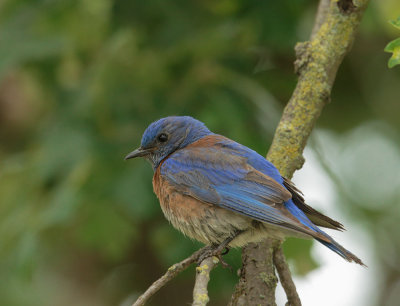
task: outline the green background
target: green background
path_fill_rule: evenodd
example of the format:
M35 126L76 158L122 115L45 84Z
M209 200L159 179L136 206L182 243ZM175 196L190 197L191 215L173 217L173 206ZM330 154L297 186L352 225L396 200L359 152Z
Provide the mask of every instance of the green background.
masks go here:
M283 108L289 99L296 83L293 67L295 42L307 40L312 27L317 1L305 0L260 1L252 0L189 1L75 0L3 0L0 4L0 305L128 305L172 264L186 257L201 245L186 238L170 226L163 216L151 185L152 169L145 161L124 162L123 157L139 145L142 133L150 122L167 115L191 115L204 122L213 131L231 138L265 155ZM368 256L373 259L375 286L370 304L393 305L400 299L400 229L400 117L400 69L387 69L388 54L383 52L385 45L400 35L387 21L400 15L400 4L397 0L371 2L351 52L340 68L331 99L317 124L317 136L310 143L337 189L338 220L342 214L359 226L365 236L369 237ZM149 305L184 305L190 303L194 268L181 275L154 297ZM304 275L318 267L318 260L309 254L312 242L291 239L284 247L296 275ZM237 280L236 274L218 267L212 276L210 305L225 305ZM232 251L226 258L236 270L240 265L240 252Z

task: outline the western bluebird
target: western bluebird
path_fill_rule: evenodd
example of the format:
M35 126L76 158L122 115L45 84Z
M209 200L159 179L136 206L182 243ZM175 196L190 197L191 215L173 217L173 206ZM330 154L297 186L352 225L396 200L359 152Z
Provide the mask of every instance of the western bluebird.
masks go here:
M350 262L363 263L360 259L340 245L336 241L323 231L318 226L339 230L343 230L343 225L320 213L305 203L301 193L290 180L282 177L274 165L256 152L223 136L213 133L201 122L189 116L170 116L154 122L144 132L140 147L127 155L126 159L144 157L151 162L154 171L153 184L154 191L158 198L163 212L172 225L186 235L203 243L215 246L241 247L251 242L258 242L267 237L283 240L287 236L315 239Z

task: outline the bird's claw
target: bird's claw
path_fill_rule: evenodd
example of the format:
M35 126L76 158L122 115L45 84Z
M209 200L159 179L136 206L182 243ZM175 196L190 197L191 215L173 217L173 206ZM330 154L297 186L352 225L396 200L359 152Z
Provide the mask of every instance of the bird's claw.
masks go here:
M209 257L214 256L212 250L213 252L213 247L211 246L207 246L199 256L197 260L197 265L201 265L199 264L205 259Z
M223 254L221 254L217 256L219 260L221 265L224 268L228 268L232 273L233 271L233 270L232 266L225 262L222 257Z
M200 265L202 261L209 257L216 256L220 262L222 267L225 268L229 268L232 272L232 267L227 263L224 261L222 256L228 253L229 252L229 248L222 248L219 246L209 246L204 249L204 250L200 255L197 261L197 265Z
M221 253L221 255L225 255L229 253L230 250L227 246Z

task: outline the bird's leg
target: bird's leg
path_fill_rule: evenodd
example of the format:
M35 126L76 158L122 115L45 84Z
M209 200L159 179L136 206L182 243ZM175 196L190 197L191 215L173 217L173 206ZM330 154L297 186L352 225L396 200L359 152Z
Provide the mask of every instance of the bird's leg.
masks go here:
M228 246L230 242L243 232L244 231L236 231L233 235L225 239L221 244L217 245L211 245L204 250L197 261L198 265L205 259L212 256L217 256L220 261L221 265L225 268L229 268L231 269L230 265L225 262L222 257L222 255L226 255L229 251L229 247Z

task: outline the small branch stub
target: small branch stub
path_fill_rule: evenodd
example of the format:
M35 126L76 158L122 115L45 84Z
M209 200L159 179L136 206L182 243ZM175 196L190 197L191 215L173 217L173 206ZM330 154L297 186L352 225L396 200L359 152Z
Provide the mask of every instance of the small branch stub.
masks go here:
M339 9L341 13L345 14L349 14L354 11L357 7L354 4L352 0L339 0L337 4Z

